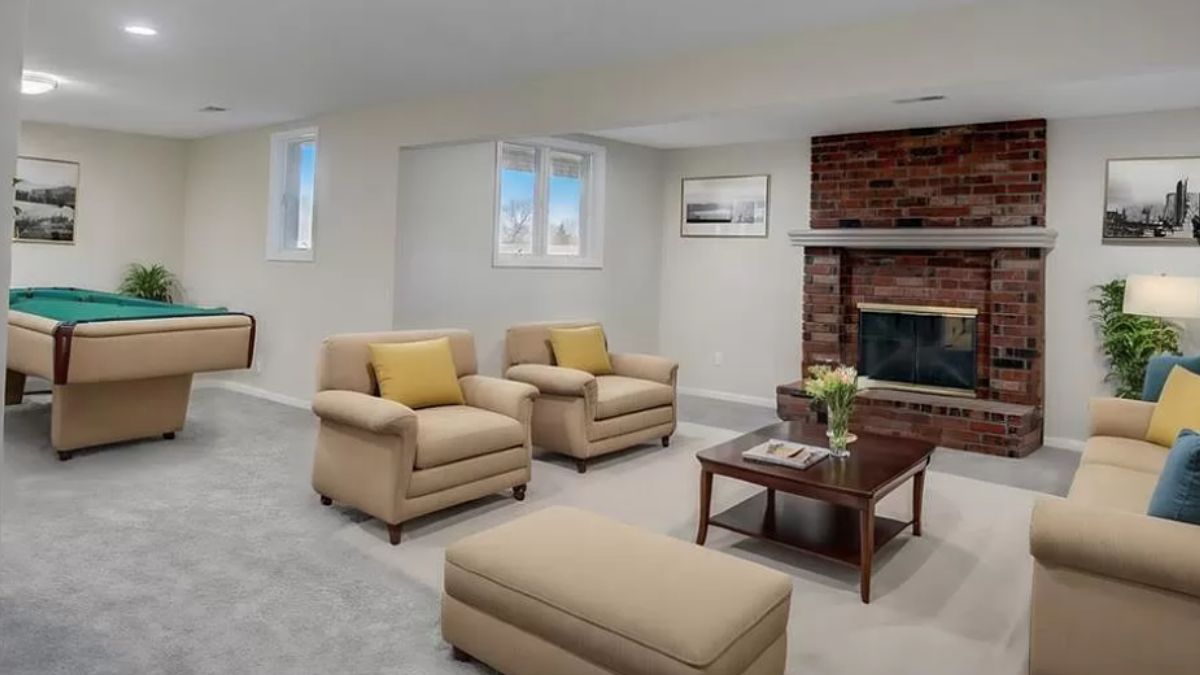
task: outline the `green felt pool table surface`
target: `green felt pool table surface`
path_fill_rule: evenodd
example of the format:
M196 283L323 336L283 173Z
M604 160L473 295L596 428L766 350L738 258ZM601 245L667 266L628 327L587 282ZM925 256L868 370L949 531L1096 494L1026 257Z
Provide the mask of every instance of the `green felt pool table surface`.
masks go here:
M173 304L110 293L71 288L18 288L10 290L9 299L10 309L65 323L177 317L186 316L230 314L226 308L208 308L179 304Z

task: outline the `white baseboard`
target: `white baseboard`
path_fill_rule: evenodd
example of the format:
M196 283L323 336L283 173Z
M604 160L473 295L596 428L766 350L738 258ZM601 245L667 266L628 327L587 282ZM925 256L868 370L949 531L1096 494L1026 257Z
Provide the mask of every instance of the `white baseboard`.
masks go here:
M311 401L298 398L256 387L239 382L221 379L200 379L194 384L198 388L217 388L235 392L306 410L310 409Z
M775 399L772 399L719 391L687 387L677 387L678 392L687 395L745 404L774 409L777 407Z
M1082 451L1086 442L1082 440L1064 437L1044 437L1043 442L1044 446L1066 449L1077 451Z

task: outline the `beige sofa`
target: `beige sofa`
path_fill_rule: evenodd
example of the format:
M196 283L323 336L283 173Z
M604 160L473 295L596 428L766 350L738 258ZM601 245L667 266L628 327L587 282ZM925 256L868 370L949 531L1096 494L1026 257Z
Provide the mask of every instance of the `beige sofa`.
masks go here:
M1168 675L1200 672L1200 526L1150 517L1145 513L1169 449L1144 441L1154 403L1104 398L1091 401L1092 430L1067 499L1041 499L1034 508L1031 529L1031 548L1034 560L1031 624L1030 668L1032 675Z
M574 457L579 473L585 473L589 459L658 439L665 448L676 427L676 387L677 363L662 357L642 354L610 354L614 375L595 376L583 371L556 366L549 340L551 327L577 327L597 325L594 321L538 323L515 326L507 330L505 377L538 387L540 395L534 405L533 422L533 441L539 448Z
M337 500L386 522L392 545L400 543L402 524L413 518L510 488L516 500L522 500L531 475L530 417L537 391L533 386L477 375L473 336L464 330L433 330L338 335L325 340L320 355L319 388L311 407L320 420L311 483L325 505ZM466 405L433 407L416 410L378 396L378 388L369 359L369 344L417 341L448 337Z
M467 538L446 548L441 627L458 660L478 659L506 675L782 675L785 671L792 578L768 568L680 540L640 530L575 508L551 507Z

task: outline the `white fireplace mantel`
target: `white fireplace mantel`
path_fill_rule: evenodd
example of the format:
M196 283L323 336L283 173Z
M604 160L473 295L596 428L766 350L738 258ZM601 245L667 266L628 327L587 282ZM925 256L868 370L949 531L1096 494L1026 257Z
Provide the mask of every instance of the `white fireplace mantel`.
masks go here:
M792 245L800 247L835 247L869 249L983 249L1022 248L1053 249L1058 234L1056 230L1040 227L989 227L985 228L931 227L916 228L848 228L798 229L789 231L788 235Z

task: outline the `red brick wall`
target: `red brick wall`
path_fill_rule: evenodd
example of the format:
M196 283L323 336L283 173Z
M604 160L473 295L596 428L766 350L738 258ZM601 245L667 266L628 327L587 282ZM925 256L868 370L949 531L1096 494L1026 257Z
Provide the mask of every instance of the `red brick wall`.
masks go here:
M812 247L805 249L803 348L805 366L829 361L857 365L858 302L975 308L977 312L977 398L1036 407L1016 425L994 420L996 428L959 430L994 438L960 441L960 447L990 445L993 451L1018 455L1028 453L1040 438L1044 382L1045 253L1037 249L954 250L876 250ZM812 228L967 227L1044 226L1046 121L1023 121L821 137L812 139ZM867 426L885 428L896 423L884 402L874 401Z
M937 227L1044 226L1044 182L1046 163L1046 120L1019 121L817 137L812 140L812 228L861 227Z

